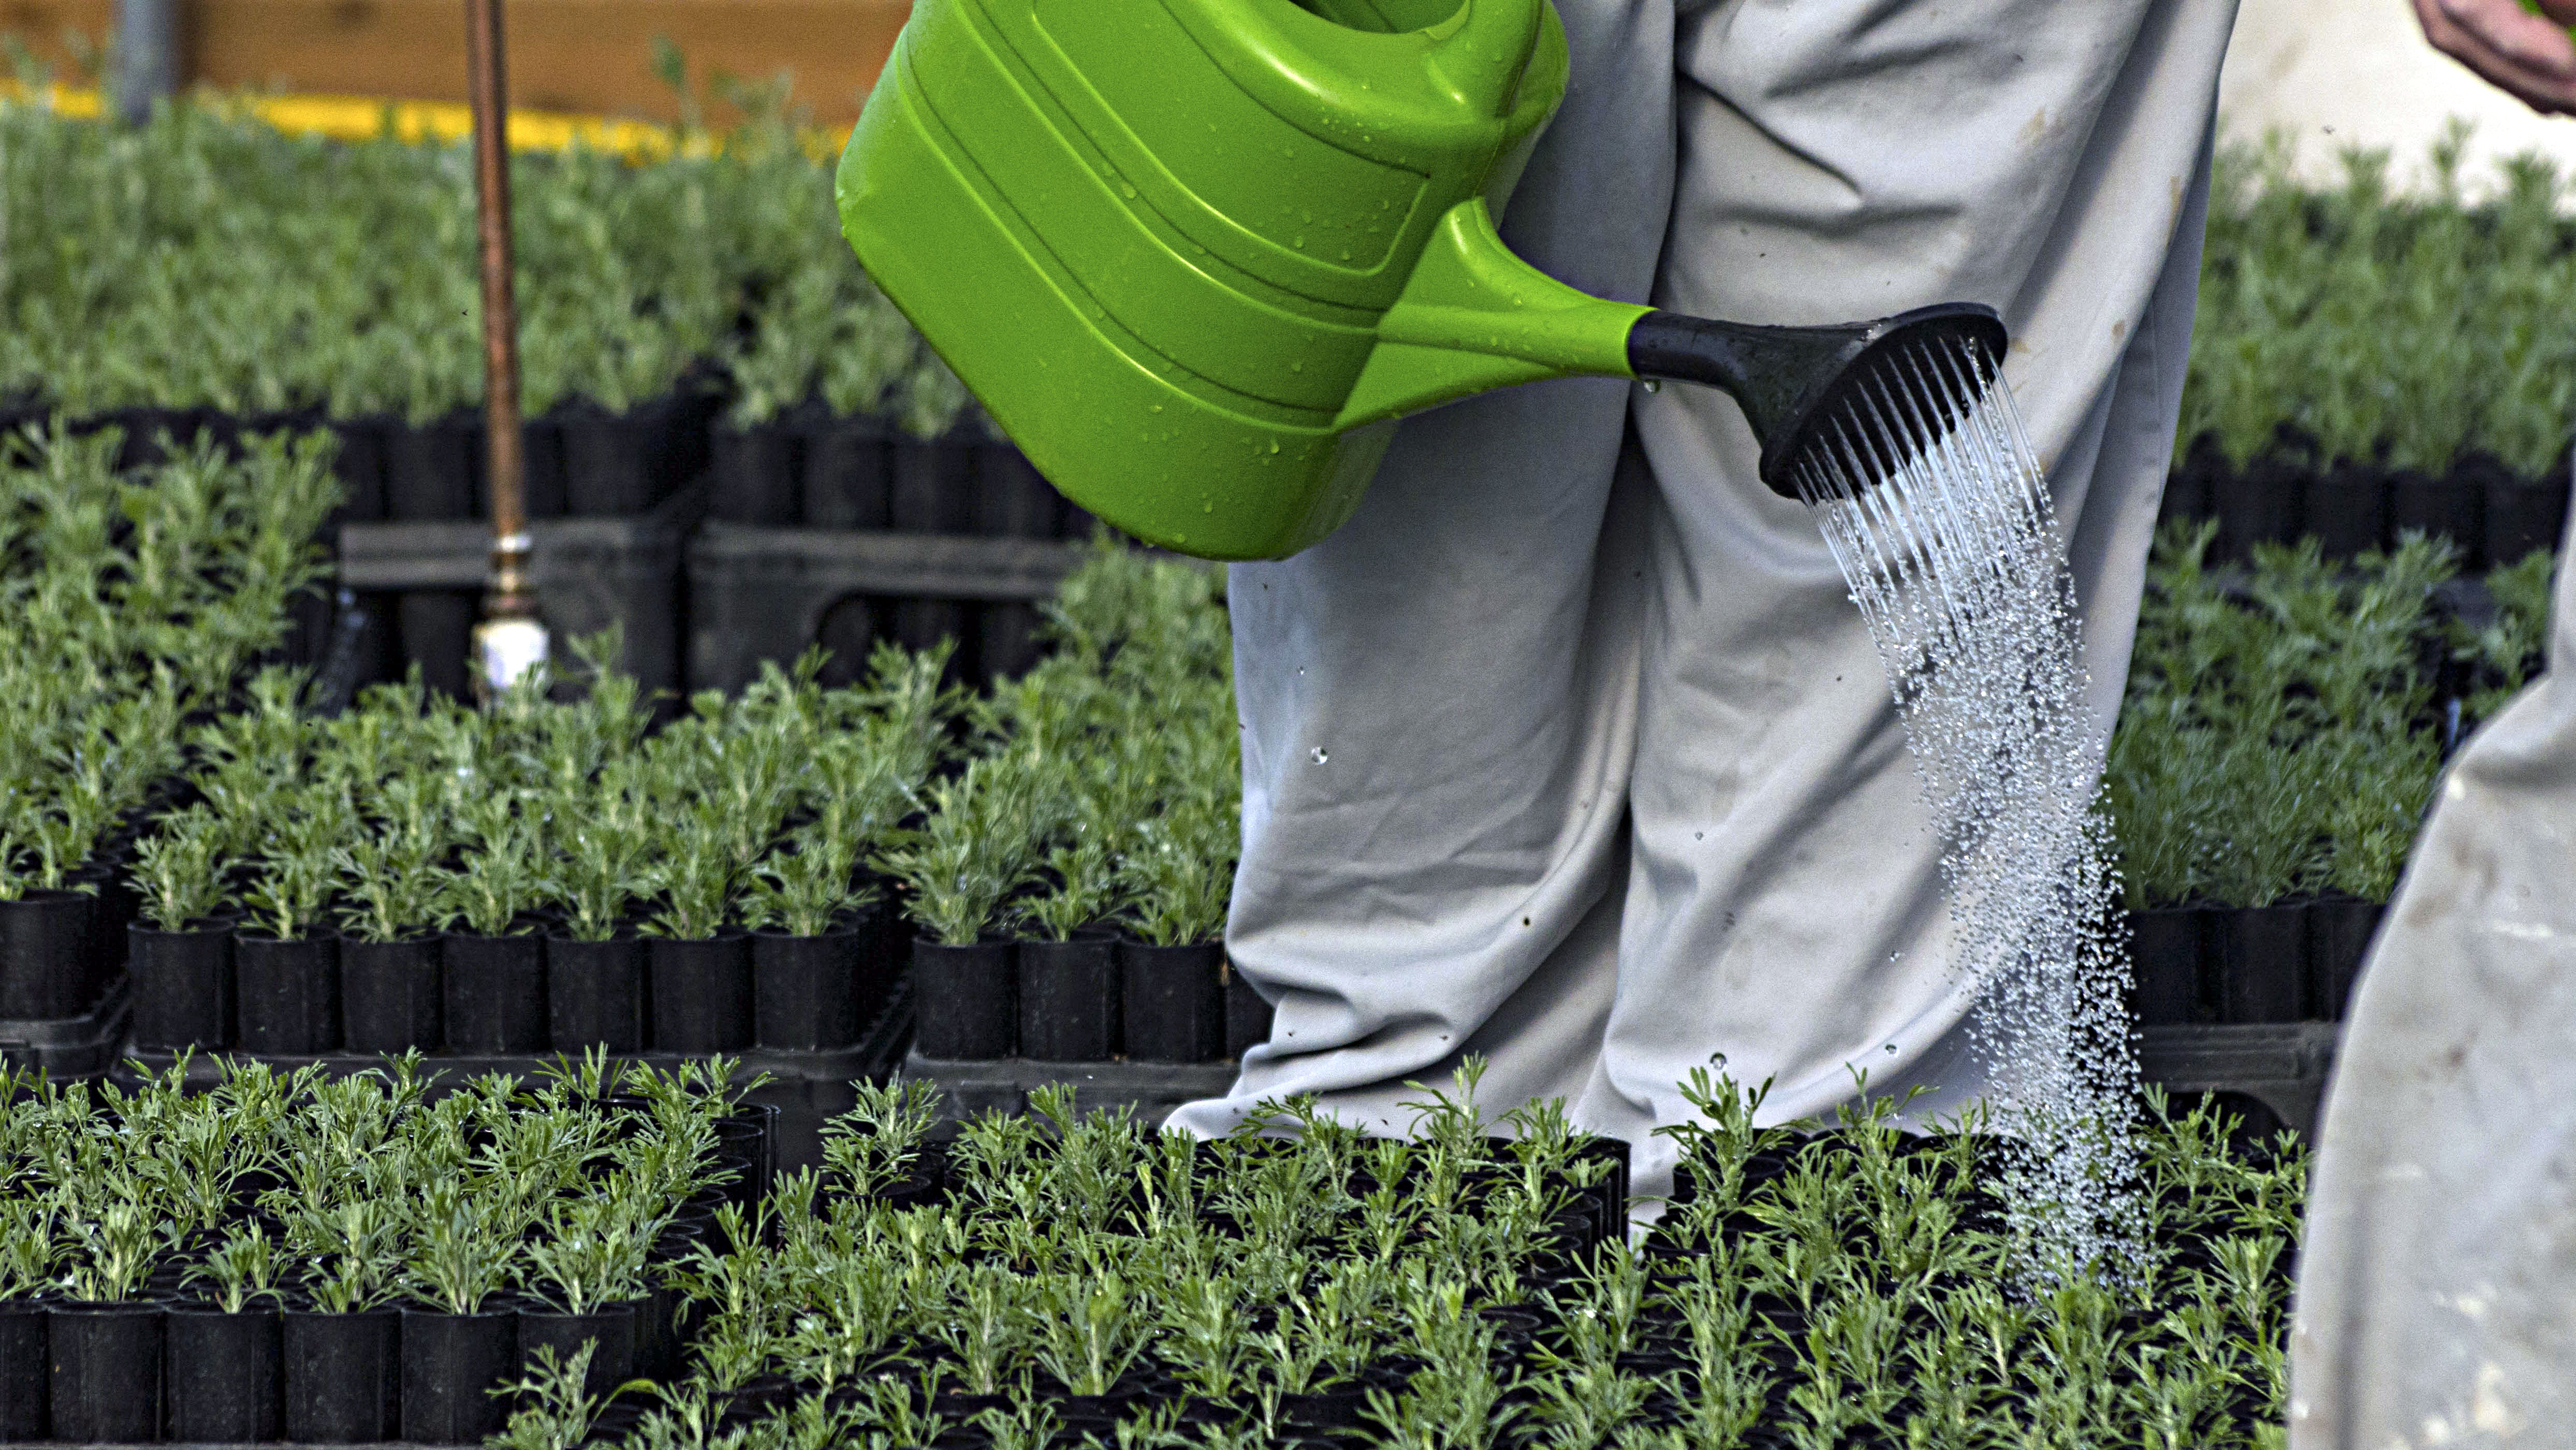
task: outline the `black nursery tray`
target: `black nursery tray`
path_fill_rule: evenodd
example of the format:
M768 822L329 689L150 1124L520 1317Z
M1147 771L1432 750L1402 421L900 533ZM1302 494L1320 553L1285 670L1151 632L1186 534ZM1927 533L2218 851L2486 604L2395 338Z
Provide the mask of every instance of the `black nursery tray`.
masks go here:
M2178 1094L2204 1093L2256 1103L2276 1117L2278 1125L2312 1138L2339 1038L2339 1025L2325 1021L2270 1024L2205 1024L2144 1027L2139 1032L2139 1058L2143 1078ZM2246 1102L2229 1102L2230 1109L2244 1113Z
M898 978L878 1016L851 1047L820 1051L789 1051L752 1047L737 1053L739 1077L767 1074L773 1080L750 1095L750 1101L780 1108L775 1130L779 1166L789 1169L821 1165L819 1132L824 1123L854 1106L853 1083L885 1081L902 1063L911 1037L913 1016L909 978ZM430 1055L423 1059L424 1075L436 1082L433 1092L494 1072L527 1077L556 1062L555 1052L539 1055ZM285 1072L314 1064L336 1078L382 1066L381 1054L336 1053L317 1055L246 1054ZM129 1088L146 1075L165 1075L179 1063L177 1052L128 1051L109 1076ZM215 1087L224 1075L212 1055L198 1054L190 1058L182 1084L191 1090ZM639 1062L667 1071L699 1054L648 1051L611 1055L613 1064Z
M126 1035L131 999L130 978L120 973L90 1011L78 1017L30 1020L0 1020L0 1061L22 1068L40 1068L55 1082L96 1076L111 1066Z
M900 1071L907 1077L932 1081L941 1091L942 1123L961 1123L989 1111L1024 1113L1030 1091L1063 1083L1074 1088L1076 1105L1084 1113L1130 1108L1142 1122L1157 1123L1172 1109L1187 1101L1223 1095L1236 1079L1237 1063L1230 1059L1201 1063L1170 1063L1137 1061L1049 1062L1012 1058L966 1061L923 1058L916 1052L906 1056Z

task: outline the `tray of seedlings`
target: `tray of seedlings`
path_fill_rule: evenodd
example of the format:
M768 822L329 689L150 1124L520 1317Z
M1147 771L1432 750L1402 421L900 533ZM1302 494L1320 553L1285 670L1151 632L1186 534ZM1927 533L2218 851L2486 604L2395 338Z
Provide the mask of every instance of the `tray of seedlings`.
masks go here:
M7 739L5 807L0 807L0 1056L69 1076L102 1069L124 1035L128 924L138 910L127 869L147 820L175 797L190 735L237 701L237 682L287 638L290 602L319 578L323 563L312 536L335 499L326 436L260 435L223 450L208 440L135 473L116 472L117 432L74 438L57 427L0 436L0 609L9 637L0 651L0 738Z
M2542 552L2467 581L2446 545L2416 537L2393 550L2334 564L2314 544L2259 546L2249 570L2215 570L2205 563L2212 527L2170 526L2159 537L2121 721L2111 746L2106 783L2128 902L2139 1020L2151 1033L2198 1024L2257 1028L2337 1021L2405 859L2447 750L2539 671L2554 557Z
M998 684L968 712L975 752L958 771L926 788L924 817L877 859L904 891L913 924L916 1033L907 1072L939 1081L954 1113L1017 1107L1033 1087L1070 1082L1084 1108L1129 1104L1148 1112L1225 1089L1240 1051L1268 1037L1269 1006L1228 968L1221 940L1236 851L1240 772L1230 676L1230 639L1216 573L1102 543L1048 606L1051 653L1017 680Z
M302 675L278 669L252 681L244 708L196 730L183 796L147 821L130 872L141 906L132 932L135 1071L158 1074L192 1054L232 1049L280 1066L359 1072L387 1053L421 1051L433 1076L526 1070L549 1053L598 1051L667 1064L687 1055L738 1053L800 1112L790 1134L808 1158L820 1115L846 1105L847 1083L889 1070L904 1036L903 942L861 860L909 814L922 779L940 763L954 698L940 686L941 658L882 651L864 683L832 691L777 669L731 702L710 694L657 733L634 680L614 668L614 635L582 641L586 685L559 701L542 673L486 710L465 706L417 686L372 686L331 719L306 710Z
M515 1382L578 1357L597 1389L678 1369L682 1263L725 1205L758 1202L774 1172L769 1113L744 1105L725 1062L612 1072L597 1054L528 1080L498 1073L440 1089L413 1054L345 1079L229 1059L211 1090L188 1091L175 1070L132 1090L12 1076L0 1152L9 1169L0 1209L0 1438L78 1443L474 1443L504 1426Z
M689 1230L665 1281L678 1286L679 1362L648 1385L610 1383L579 1356L523 1377L499 1444L535 1446L869 1445L960 1450L1102 1447L1537 1447L1609 1444L1710 1450L2016 1444L2242 1448L2280 1444L2289 1262L2305 1186L2296 1151L2231 1152L2224 1119L2154 1109L2140 1128L2146 1249L2132 1261L2049 1278L2012 1227L1997 1185L1999 1147L1974 1125L1921 1137L1899 1129L1885 1101L1824 1126L1753 1127L1762 1094L1701 1074L1685 1087L1702 1116L1679 1128L1680 1190L1640 1248L1623 1233L1627 1146L1572 1129L1560 1104L1535 1104L1489 1122L1475 1106L1473 1061L1446 1090L1420 1089L1408 1139L1370 1139L1301 1099L1265 1105L1240 1133L1207 1143L1149 1130L1125 1112L1079 1113L1063 1084L1037 1090L1030 1115L985 1113L941 1141L935 1089L919 1082L871 1086L829 1131L823 1168L782 1173L759 1202L725 1202Z

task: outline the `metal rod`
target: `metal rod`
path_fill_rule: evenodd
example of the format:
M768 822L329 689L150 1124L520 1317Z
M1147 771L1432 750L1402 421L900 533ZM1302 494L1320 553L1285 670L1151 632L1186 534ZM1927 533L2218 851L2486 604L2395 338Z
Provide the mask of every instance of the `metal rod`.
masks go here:
M138 125L149 119L154 102L175 95L178 84L179 21L177 0L116 0L116 39L113 56L115 97L121 120Z
M530 544L527 526L510 217L506 79L502 0L467 0L470 81L473 121L485 363L488 510L494 533L491 573L476 634L478 684L488 695L505 689L544 657L547 643L528 583Z

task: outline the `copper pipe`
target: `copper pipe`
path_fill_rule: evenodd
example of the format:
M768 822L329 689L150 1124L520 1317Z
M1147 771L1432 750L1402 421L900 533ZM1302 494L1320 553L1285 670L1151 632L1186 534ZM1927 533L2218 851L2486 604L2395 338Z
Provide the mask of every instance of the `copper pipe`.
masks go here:
M493 529L491 569L475 639L475 683L487 699L506 689L546 654L548 644L528 578L530 547L525 504L507 138L507 93L501 0L467 0L469 52L485 360L488 511Z
M500 0L467 0L484 342L489 512L495 535L495 589L503 590L504 557L513 553L524 566L526 526L523 455L519 413L519 376L512 260L503 29Z

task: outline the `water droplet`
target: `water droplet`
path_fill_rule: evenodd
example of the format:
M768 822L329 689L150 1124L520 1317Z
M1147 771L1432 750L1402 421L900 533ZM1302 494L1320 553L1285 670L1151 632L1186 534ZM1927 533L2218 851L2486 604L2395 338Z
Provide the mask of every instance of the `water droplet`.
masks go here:
M1642 388L1649 394L1660 393L1662 385L1661 379L1647 378L1640 381Z
M1132 200L1138 198L1139 192L1132 183L1122 184L1121 190L1125 198Z
M1320 746L1315 746L1310 753L1313 763L1320 765L1326 764L1329 758L1326 749Z

